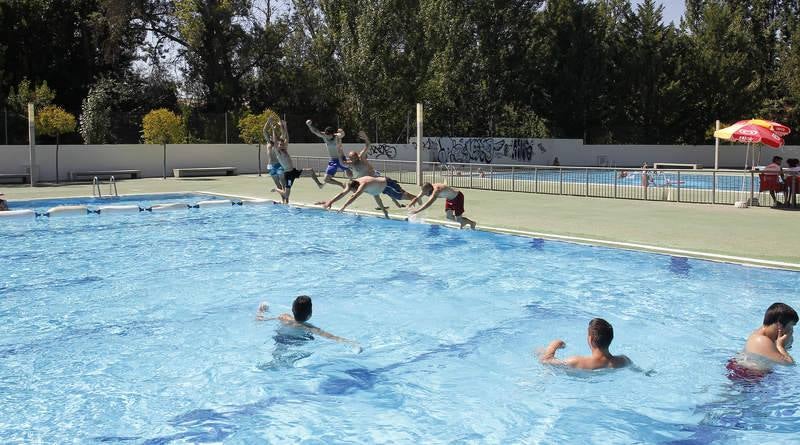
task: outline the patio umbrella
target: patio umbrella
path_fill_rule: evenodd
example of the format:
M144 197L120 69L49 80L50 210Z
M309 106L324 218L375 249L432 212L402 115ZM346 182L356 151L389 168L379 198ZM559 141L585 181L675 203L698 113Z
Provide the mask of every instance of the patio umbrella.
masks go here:
M789 134L790 130L787 126L770 121L759 119L753 119L749 120L742 120L728 127L718 130L714 132L714 137L734 142L744 143L748 144L748 148L745 163L746 168L752 146L753 163L755 163L755 144L762 144L776 149L781 147L784 142L781 136Z

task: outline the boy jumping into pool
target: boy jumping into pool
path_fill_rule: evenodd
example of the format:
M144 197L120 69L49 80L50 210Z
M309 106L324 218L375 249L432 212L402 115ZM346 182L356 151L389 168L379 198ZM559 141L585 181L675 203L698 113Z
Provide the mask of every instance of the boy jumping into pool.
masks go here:
M268 131L268 128L272 127L273 122L273 118L269 118L262 129L264 137L267 141L266 147L268 163L267 164L267 169L268 173L274 181L276 189L285 189L285 185L283 181L284 170L277 157L277 149L274 147L276 142L274 128Z
M360 348L357 342L341 337L336 336L325 331L307 322L312 317L312 301L310 297L305 295L301 295L296 297L292 305L292 314L285 313L273 318L266 318L266 314L269 310L268 302L262 302L259 306L256 319L260 321L274 320L278 320L286 326L301 329L312 334L318 335L341 343L348 343Z
M382 210L386 218L389 219L388 212L379 195L383 193L396 200L413 200L414 196L407 192L395 181L389 178L383 177L378 177L367 176L351 180L345 189L330 200L315 203L329 209L336 202L347 194L352 192L353 194L338 211L341 212L345 209L364 192L373 196L380 209Z
M562 360L555 357L556 351L566 346L563 340L558 339L551 342L540 357L540 361L545 364L565 366L577 369L590 370L609 368L621 368L631 364L630 359L624 355L614 356L609 351L609 347L613 339L613 327L605 319L595 318L589 322L587 339L591 350L591 356L574 356Z
M348 171L348 169L342 164L345 160L341 144L341 140L345 135L344 129L339 129L335 133L333 127L326 127L322 132L316 128L311 120L307 120L306 123L310 131L322 139L326 146L330 157L324 182L338 185L343 188L347 188L344 184L332 178L339 170Z
M731 359L726 366L729 371L729 377L748 378L761 377L772 369L773 365L793 365L795 362L793 358L787 351L793 343L793 329L798 321L798 314L794 309L783 303L772 303L765 313L762 326L752 332L746 342L743 352L736 357Z
M356 179L368 176L377 177L381 176L381 173L376 171L367 158L366 152L367 153L371 144L369 139L364 131L359 131L358 136L365 144L363 149L359 152L354 151L350 151L344 164L350 168L347 173L350 176ZM389 195L395 205L400 209L406 206L393 197L393 196ZM383 210L379 208L375 210Z
M289 197L294 181L301 176L310 176L320 189L324 186L319 180L314 170L310 168L299 170L295 168L288 150L288 131L286 122L281 120L282 137L278 138L273 130L273 138L276 142L275 154L280 164L284 170L283 179L284 187L278 187L272 190L277 192L281 195L283 204L289 204Z
M445 210L447 219L458 221L462 230L465 225L469 225L473 230L477 223L463 216L464 210L464 196L462 192L445 184L440 183L432 184L427 182L422 185L421 193L410 202L408 206L412 206L421 201L423 196L430 196L427 202L418 209L409 212L410 216L416 214L430 207L436 199L440 196L445 198Z

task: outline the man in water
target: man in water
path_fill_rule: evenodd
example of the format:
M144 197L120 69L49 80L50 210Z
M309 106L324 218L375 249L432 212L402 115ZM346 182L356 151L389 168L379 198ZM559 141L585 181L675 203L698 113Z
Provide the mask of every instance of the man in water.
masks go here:
M0 193L0 211L8 211L9 209L5 196L1 191Z
M281 121L282 136L278 138L273 130L273 140L277 141L273 149L278 160L284 171L283 180L284 187L278 187L272 190L277 192L281 195L283 204L289 204L289 197L294 181L301 176L310 176L320 189L324 186L319 180L314 170L310 168L299 170L294 167L293 161L288 151L288 129L285 121Z
M284 170L277 157L277 150L275 147L275 135L273 130L268 131L268 127L271 127L273 121L271 117L265 124L262 130L264 136L267 141L266 147L267 151L267 160L268 158L267 169L268 173L272 178L275 184L276 189L285 189L285 185L283 181Z
M540 357L540 361L545 364L566 366L577 369L590 370L625 367L631 364L630 359L623 355L614 356L608 351L613 338L613 328L606 320L599 318L590 320L587 338L592 354L588 356L575 356L560 360L555 357L556 351L566 346L563 340L558 339L551 342Z
M793 340L793 329L798 321L798 314L794 309L783 303L773 303L767 310L764 317L762 326L752 332L746 342L743 352L736 357L731 359L726 366L729 371L729 377L749 379L761 377L771 370L774 365L794 365L794 360L787 350L791 348Z
M414 200L414 196L407 192L395 181L389 178L383 177L378 177L367 176L351 180L343 191L330 200L316 203L328 209L336 202L347 194L352 192L353 194L339 210L340 213L345 209L356 199L365 192L373 196L380 209L382 210L386 218L389 219L387 209L384 205L379 195L383 193L395 200Z
M340 170L349 171L343 164L346 160L342 150L341 141L345 134L343 129L339 129L335 133L333 127L326 127L322 132L316 128L311 120L307 120L306 123L310 131L322 139L326 146L330 158L326 172L324 182L338 185L345 189L346 185L332 178Z
M341 337L336 336L325 331L307 322L312 317L312 301L310 297L305 295L301 295L296 297L292 305L292 314L285 313L273 318L266 318L266 314L269 310L269 306L266 302L262 302L259 306L256 319L260 321L273 320L278 320L285 326L302 330L304 332L316 335L339 342L351 344L355 346L360 350L361 349L357 342Z
M465 225L469 225L473 230L477 223L463 216L464 210L464 196L462 192L445 184L439 183L434 184L428 183L424 183L422 187L421 193L410 202L408 206L413 206L421 200L423 196L429 196L428 201L418 209L410 212L410 216L416 214L430 207L439 196L445 198L445 210L447 219L458 221L462 230Z
M350 169L347 174L355 179L368 176L377 177L381 176L381 173L375 170L375 169L368 160L366 155L371 145L369 138L364 131L359 131L358 136L365 143L364 147L360 152L350 151L345 163ZM405 205L401 203L393 196L389 195L395 205L399 208L405 207ZM375 210L383 210L382 208L378 208ZM392 179L387 177L388 181Z

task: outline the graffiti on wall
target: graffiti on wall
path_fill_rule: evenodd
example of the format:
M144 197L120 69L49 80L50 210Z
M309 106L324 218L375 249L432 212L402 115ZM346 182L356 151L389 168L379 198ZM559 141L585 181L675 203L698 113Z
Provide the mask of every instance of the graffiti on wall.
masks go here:
M383 143L379 144L371 144L368 152L367 153L368 157L373 158L379 158L384 157L387 159L394 159L397 157L398 149L394 144L386 144Z
M426 138L423 143L423 147L440 163L482 163L489 164L501 159L528 162L532 162L536 156L548 151L543 144L535 139L478 138L462 138L442 137L440 138Z

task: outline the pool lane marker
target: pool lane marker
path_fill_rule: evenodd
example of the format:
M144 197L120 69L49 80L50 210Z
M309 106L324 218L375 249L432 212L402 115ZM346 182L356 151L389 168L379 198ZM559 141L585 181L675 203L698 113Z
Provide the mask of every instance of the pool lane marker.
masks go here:
M711 261L753 266L800 271L800 264L712 253L655 246L651 245L580 237L540 232L527 231L498 227L477 225L476 230L538 238L569 242L585 245L614 247L626 250L639 251L668 255L675 255ZM458 229L459 224L437 219L420 218L419 221ZM380 217L385 217L382 213L371 211L348 209L344 212L359 215L366 215ZM294 203L290 205L298 207L325 210L319 205L304 203ZM391 219L408 221L407 217L394 215L390 215ZM224 195L243 199L259 199L254 197L231 195ZM213 194L209 192L198 192Z

